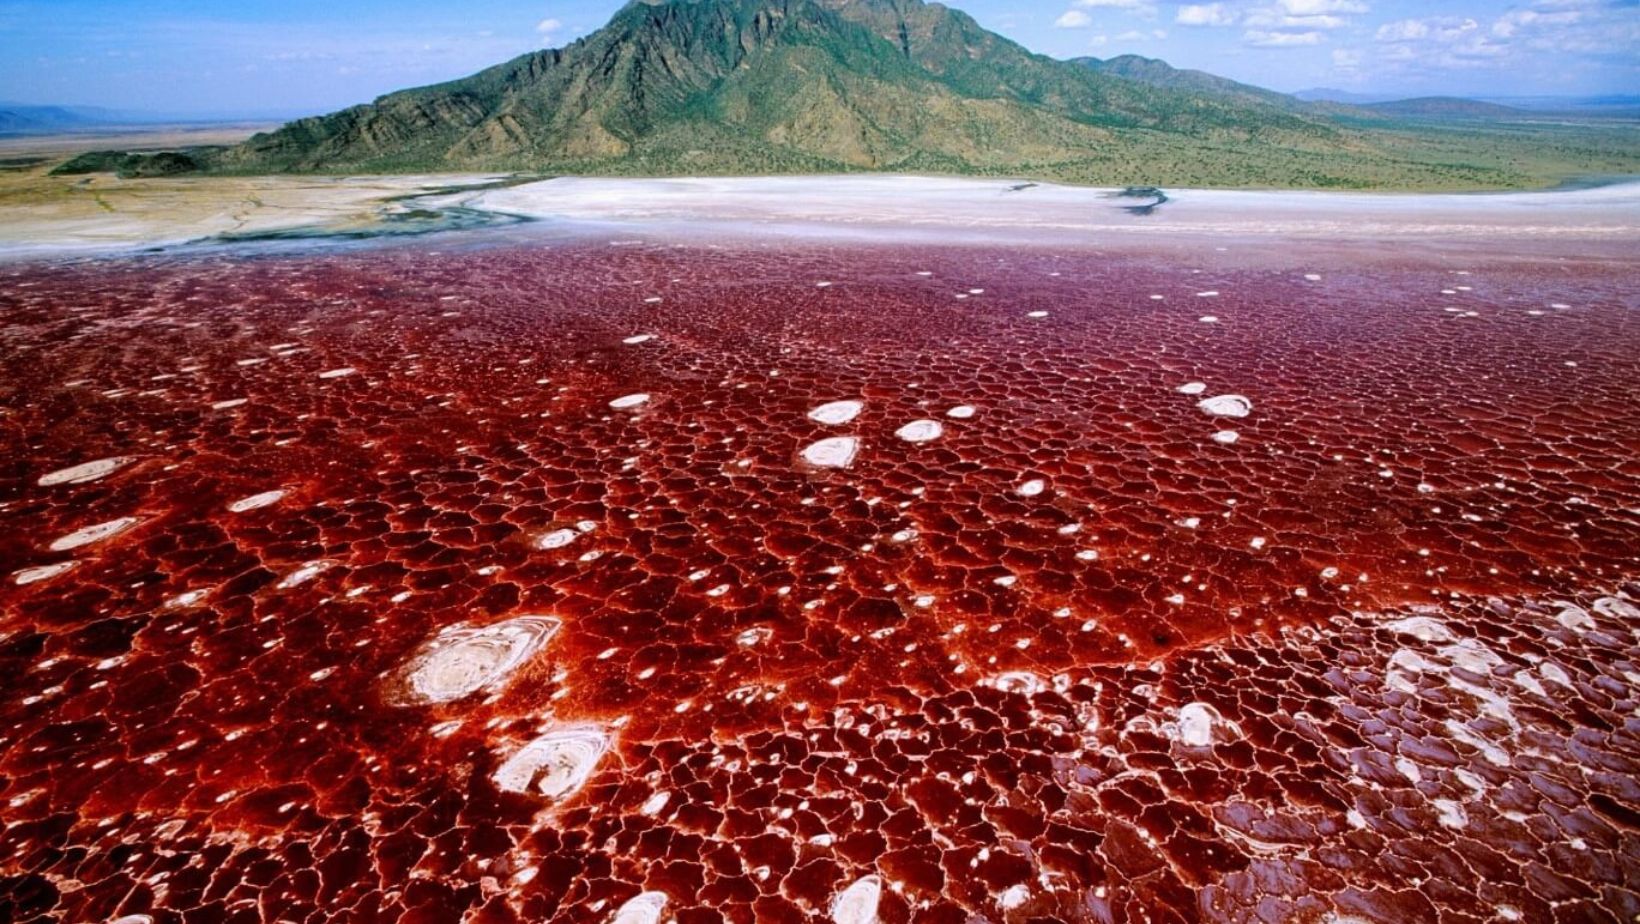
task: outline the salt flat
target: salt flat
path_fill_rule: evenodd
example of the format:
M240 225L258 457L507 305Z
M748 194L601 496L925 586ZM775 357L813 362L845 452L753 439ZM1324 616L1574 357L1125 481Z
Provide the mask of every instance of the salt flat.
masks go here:
M1137 217L1126 210L1150 200L1114 196L1119 190L991 179L874 175L653 179L561 178L485 192L467 202L474 207L545 219L670 227L684 225L697 232L712 224L722 231L745 225L786 232L877 233L887 230L954 232L964 238L1075 242L1100 233L1256 235L1338 238L1430 236L1480 238L1543 236L1619 240L1640 235L1640 181L1575 190L1492 194L1414 194L1241 190L1166 190L1169 201L1151 214Z

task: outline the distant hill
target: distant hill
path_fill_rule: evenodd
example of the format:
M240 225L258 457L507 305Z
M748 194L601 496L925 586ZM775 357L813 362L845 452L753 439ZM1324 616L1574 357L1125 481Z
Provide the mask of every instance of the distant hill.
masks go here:
M1293 96L1239 82L1198 70L1176 68L1161 60L1134 55L1124 55L1104 60L1094 57L1074 58L1070 61L1101 73L1157 87L1197 93L1207 93L1258 104L1272 105L1285 109L1299 108L1302 101Z
M1312 88L1298 91L1292 94L1294 98L1308 102L1327 102L1357 105L1394 101L1403 97L1392 95L1359 93L1331 88Z
M113 169L129 175L199 171L223 173L318 173L496 171L618 175L709 175L869 171L1021 176L1115 185L1475 188L1528 185L1536 181L1518 165L1535 164L1503 137L1413 136L1390 114L1318 104L1145 58L1059 62L985 30L960 10L919 0L634 0L619 10L606 26L566 47L532 52L463 79L386 95L367 105L295 121L232 148L186 151L154 161L101 152L64 166L65 172ZM1602 147L1584 148L1599 173L1618 172L1635 148L1625 140L1610 158Z
M42 106L0 102L0 133L26 133L47 132L87 126L106 121L107 111L84 107Z
M1450 97L1423 97L1410 99L1364 104L1362 108L1389 115L1435 117L1497 118L1524 115L1525 111L1511 107L1469 99Z

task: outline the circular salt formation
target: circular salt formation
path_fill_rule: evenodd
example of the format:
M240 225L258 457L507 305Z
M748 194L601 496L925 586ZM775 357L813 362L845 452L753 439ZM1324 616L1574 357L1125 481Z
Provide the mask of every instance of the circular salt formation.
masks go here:
M608 746L608 738L602 731L594 728L572 728L547 733L527 744L499 766L491 778L502 791L525 793L533 790L551 799L563 798L573 794L588 780Z
M265 507L277 502L286 494L284 490L280 489L265 492L240 499L229 504L227 509L231 512L240 513Z
M57 470L41 476L37 483L41 486L51 486L63 484L76 484L96 481L134 461L132 457L109 457Z
M627 409L639 406L649 401L650 396L646 393L635 393L617 398L609 402L610 407L616 409Z
M943 426L940 422L930 419L918 419L903 426L896 431L896 436L905 441L916 443L931 441L940 437L943 433Z
M882 886L880 878L875 875L868 875L856 881L836 897L831 908L831 917L834 924L876 924Z
M549 532L539 537L534 543L537 549L550 550L561 548L571 543L581 534L577 530L563 528Z
M1187 395L1196 395L1204 393L1207 389L1207 384L1200 382L1191 382L1180 386L1176 390L1180 393Z
M641 893L626 902L619 907L611 920L611 924L658 924L669 898L665 892L650 891Z
M855 419L863 409L864 402L857 400L838 400L821 405L810 411L808 415L811 419L822 424L835 426L847 423Z
M60 538L51 543L49 547L52 551L65 551L106 540L120 534L140 521L135 517L124 517L114 520L83 528Z
M1025 497L1032 497L1039 496L1046 490L1047 484L1044 479L1031 479L1021 484L1016 490L1019 495Z
M1211 437L1214 441L1223 445L1231 445L1235 443L1239 440L1239 432L1231 430L1222 430L1214 433Z
M960 405L954 407L947 411L947 416L954 419L969 419L976 415L977 411L975 407L967 405Z
M1210 706L1199 702L1193 702L1181 707L1179 713L1178 728L1179 740L1187 747L1206 747L1212 744L1214 725L1218 713Z
M401 670L405 697L420 703L433 704L459 700L487 688L498 688L521 666L549 642L561 626L561 621L549 616L528 615L481 627L457 626L443 630L432 640Z
M1198 407L1208 415L1241 418L1248 416L1252 409L1252 402L1244 396L1233 394L1227 394L1205 399L1198 403Z
M51 579L77 566L77 561L72 560L27 568L12 572L15 585L21 586Z
M623 343L629 345L639 345L653 339L653 335L649 334L641 334L628 337L623 340Z
M845 468L851 464L858 452L859 440L854 437L830 437L812 443L801 451L802 460L812 466L826 468Z

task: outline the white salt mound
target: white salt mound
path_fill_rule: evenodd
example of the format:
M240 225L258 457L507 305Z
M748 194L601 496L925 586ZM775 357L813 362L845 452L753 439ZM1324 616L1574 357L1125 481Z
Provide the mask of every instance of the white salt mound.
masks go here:
M1238 418L1248 417L1252 409L1252 402L1244 396L1233 394L1227 394L1204 399L1198 403L1198 407L1207 414L1214 416L1224 416Z
M617 910L611 920L611 924L658 924L668 901L668 896L665 892L649 891L639 894L621 905Z
M230 512L239 513L257 509L271 505L282 499L286 492L281 489L264 492L237 500L229 504L227 508Z
M59 538L50 544L49 548L53 551L65 551L106 540L120 534L139 522L139 517L124 517L110 521L86 527Z
M916 443L931 441L940 437L943 433L943 426L939 421L930 419L918 419L903 426L896 431L896 436L905 441Z
M527 744L499 766L492 776L493 781L501 790L517 793L535 792L552 799L567 797L579 789L590 777L608 747L608 737L599 729L584 727L548 732Z
M1199 702L1193 702L1181 707L1179 712L1178 729L1180 742L1189 747L1206 747L1212 744L1214 725L1218 713L1210 706Z
M61 484L76 484L96 481L134 461L132 457L109 457L57 470L42 476L37 483L41 486L53 486Z
M551 616L526 615L482 627L460 625L444 629L408 663L403 671L411 697L421 703L443 703L458 700L484 689L499 689L512 674L548 643L561 626L561 621Z
M875 924L882 887L880 877L873 875L868 875L856 881L836 897L832 905L831 917L834 924Z
M821 405L811 410L808 415L813 420L822 424L835 426L848 423L856 418L863 409L864 405L862 401L849 399L834 401Z
M645 403L649 400L650 396L645 393L636 393L616 398L609 402L610 407L616 409L627 409L639 406Z
M71 560L26 568L13 572L13 578L16 585L21 586L51 579L71 569L77 565L76 561Z
M830 437L814 442L801 451L802 460L810 465L825 468L845 468L853 462L859 449L859 440L854 437Z

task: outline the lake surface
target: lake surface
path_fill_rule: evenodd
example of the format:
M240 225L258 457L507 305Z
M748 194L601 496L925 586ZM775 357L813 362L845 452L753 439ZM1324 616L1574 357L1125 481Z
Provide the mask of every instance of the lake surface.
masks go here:
M751 215L738 193L704 216L696 191L557 182L461 196L461 206L534 220L395 240L202 243L145 255L57 256L0 265L0 672L1 898L17 920L395 919L425 921L1247 921L1626 920L1640 913L1636 715L1640 657L1640 290L1623 199L1421 204L1417 213L1297 197L1177 193L1151 216L1127 215L1128 201L1022 189L1046 224L1079 209L1099 228L953 230L932 196L920 222L820 220L793 196Z

